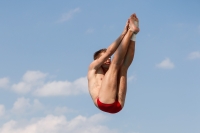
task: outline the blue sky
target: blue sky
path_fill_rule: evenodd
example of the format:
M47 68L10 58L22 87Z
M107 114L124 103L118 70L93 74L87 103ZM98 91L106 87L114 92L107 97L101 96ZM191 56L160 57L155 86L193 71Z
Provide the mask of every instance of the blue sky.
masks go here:
M47 2L37 0L35 1L9 1L1 0L0 5L0 96L0 133L93 133L184 133L200 133L200 108L199 104L200 98L200 23L199 8L200 2L196 0L190 1L183 1L179 0L169 1L147 0L136 1L136 0L97 1L88 0L82 1L78 0L68 1L61 0L57 1L50 0ZM137 36L135 58L128 72L128 89L126 101L124 109L117 114L113 115L102 112L95 107L88 92L86 78L88 66L92 60L93 53L98 49L108 47L121 33L125 25L126 21L132 13L136 13L140 21L140 32Z

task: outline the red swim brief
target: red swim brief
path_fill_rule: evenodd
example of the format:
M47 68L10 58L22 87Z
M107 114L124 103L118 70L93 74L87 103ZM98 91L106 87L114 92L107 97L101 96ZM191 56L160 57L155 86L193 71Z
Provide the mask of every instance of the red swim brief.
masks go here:
M118 101L117 99L114 103L110 104L107 104L100 102L99 97L97 100L97 104L100 110L104 111L105 112L111 113L115 113L119 112L122 108L119 102Z

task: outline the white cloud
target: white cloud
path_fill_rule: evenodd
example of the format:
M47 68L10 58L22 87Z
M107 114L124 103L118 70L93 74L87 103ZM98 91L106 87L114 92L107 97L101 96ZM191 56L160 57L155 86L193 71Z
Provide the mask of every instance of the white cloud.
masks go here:
M19 82L19 83L12 85L11 89L17 93L23 94L30 93L31 93L36 96L46 97L47 96L59 96L63 95L64 96L81 94L82 93L88 93L87 79L86 77L82 77L78 79L73 82L70 82L66 80L64 81L53 81L45 82L46 78L47 78L47 74L43 73L39 71L27 71L23 76L22 81Z
M54 109L54 113L58 115L64 114L72 112L73 112L75 111L66 107L57 107Z
M23 82L24 81L28 83L34 83L39 81L43 79L48 75L46 74L45 74L39 71L28 71L24 74L23 78Z
M18 121L11 120L0 127L0 132L3 133L103 133L117 133L117 131L108 129L106 126L101 125L101 122L105 121L106 119L104 115L100 114L97 114L88 118L80 115L71 120L67 120L65 116L60 116L48 115L48 116L37 119L33 119L28 122L23 124Z
M35 87L42 85L44 80L47 75L48 74L43 73L39 71L27 71L23 76L22 81L16 84L12 85L12 90L16 91L15 92L24 94L29 92Z
M42 110L44 108L42 103L37 99L34 99L32 107L32 110L37 111L38 110Z
M9 79L7 78L1 78L0 81L0 88L4 88L8 87L9 81Z
M129 82L138 80L137 79L135 75L134 75L130 76L129 76L127 80Z
M17 84L14 84L12 87L12 88L15 92L20 93L24 93L22 94L29 92L31 89L32 85L30 84L25 83L27 82L21 82Z
M73 17L76 13L80 12L80 8L76 8L72 10L71 10L68 12L63 14L61 18L60 18L58 22L62 23L67 21Z
M157 69L158 68L167 69L173 69L175 67L173 63L174 62L170 62L172 61L168 58L166 58L166 59L161 62L162 63L156 64Z
M16 113L23 113L32 106L30 105L29 100L30 99L25 99L23 96L22 98L18 98L16 102L15 102L13 106L12 111Z
M200 59L200 52L198 51L194 51L196 52L193 52L188 55L188 59L192 60L196 59Z
M38 96L55 96L66 95L64 96L69 95L75 95L79 94L83 92L84 93L88 92L87 85L87 78L85 77L77 79L73 82L65 81L56 81L50 82L46 84L40 88L39 88L36 90L35 90L34 94Z
M44 107L43 106L39 101L40 100L34 99L34 100L32 104L31 104L29 99L27 97L27 99L23 97L19 98L18 98L13 105L13 107L11 111L15 114L24 114L25 112L28 113L40 110Z
M4 105L0 104L0 117L4 115L5 111L5 109Z

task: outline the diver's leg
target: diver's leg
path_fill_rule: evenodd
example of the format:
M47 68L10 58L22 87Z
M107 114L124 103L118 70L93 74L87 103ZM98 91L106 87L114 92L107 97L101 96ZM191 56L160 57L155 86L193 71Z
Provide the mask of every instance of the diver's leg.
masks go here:
M131 64L134 57L135 47L135 41L130 41L129 47L128 48L127 53L125 57L124 61L119 71L118 80L118 92L117 97L118 95L118 100L122 107L124 106L126 96L127 88L127 73L128 69Z
M114 55L113 60L112 60L108 70L105 75L102 81L101 87L99 93L99 100L104 103L108 103L106 104L112 103L116 100L118 84L117 82L118 76L118 72L124 59L125 53L126 55L127 50L130 40L130 39L133 34L133 32L129 30L124 37L121 43L117 49Z
M102 81L101 90L100 88L99 94L99 98L101 102L106 103L113 103L118 95L118 84L119 86L118 79L119 69L120 69L125 57L130 42L131 36L132 38L133 33L135 33L139 32L139 28L135 26L134 22L135 20L134 16L133 14L130 18L129 28L130 28L123 39L121 43L117 49L115 53L112 61L108 71L107 72L104 77ZM124 75L124 72L123 73ZM126 78L126 75L125 76Z
M118 90L118 100L123 108L124 105L126 96L127 88L127 73L128 69L132 62L134 57L135 51L135 37L133 40L133 37L130 41L128 49L122 65L119 72L118 81L119 85ZM136 15L133 15L130 17L134 19L131 19L131 22L133 22L133 20L137 22L138 24L139 22L139 21Z

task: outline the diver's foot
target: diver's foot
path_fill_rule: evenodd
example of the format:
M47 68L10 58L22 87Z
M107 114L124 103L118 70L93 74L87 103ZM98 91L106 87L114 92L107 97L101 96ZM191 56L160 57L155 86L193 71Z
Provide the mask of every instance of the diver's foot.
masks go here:
M136 35L140 30L138 26L139 22L139 21L135 13L131 15L129 19L129 30L133 31Z

